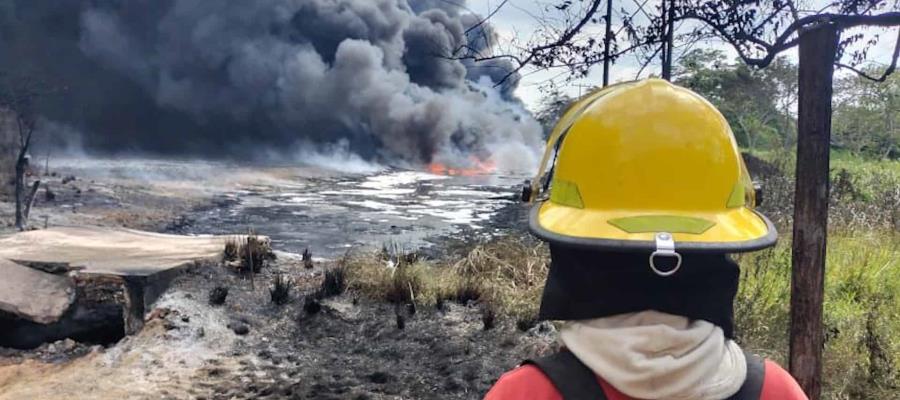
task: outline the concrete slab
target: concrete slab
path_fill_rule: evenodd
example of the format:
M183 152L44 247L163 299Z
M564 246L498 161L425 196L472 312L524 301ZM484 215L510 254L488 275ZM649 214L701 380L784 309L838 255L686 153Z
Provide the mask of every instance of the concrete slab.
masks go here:
M36 323L47 324L58 321L69 308L75 299L75 284L68 275L56 275L26 267L0 258L0 310L10 313L19 317Z
M146 308L164 292L174 278L197 263L221 262L228 236L186 236L161 234L118 228L84 227L56 227L48 229L17 233L0 237L0 309L19 318L10 321L0 314L0 324L11 325L0 333L0 344L22 348L30 348L45 342L69 337L111 335L113 331L132 335L142 328ZM244 234L229 237L240 242L248 239ZM109 284L121 294L109 295ZM258 237L263 241L268 241L267 237Z
M99 274L138 277L145 277L197 262L221 260L226 236L187 236L160 234L126 229L91 227L56 227L48 229L17 233L0 238L0 259L17 260L26 263L48 263L63 264L79 270L78 274Z

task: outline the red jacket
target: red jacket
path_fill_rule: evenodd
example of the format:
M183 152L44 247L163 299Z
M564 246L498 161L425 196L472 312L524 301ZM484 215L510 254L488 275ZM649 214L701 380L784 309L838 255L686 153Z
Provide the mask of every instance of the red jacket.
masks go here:
M486 395L485 400L510 400L514 399L533 400L563 400L560 394L542 371L533 365L524 365L504 374ZM780 365L766 359L765 364L765 374L761 396L761 400L808 400L794 379ZM608 400L636 400L623 394L598 377L599 382L603 388Z

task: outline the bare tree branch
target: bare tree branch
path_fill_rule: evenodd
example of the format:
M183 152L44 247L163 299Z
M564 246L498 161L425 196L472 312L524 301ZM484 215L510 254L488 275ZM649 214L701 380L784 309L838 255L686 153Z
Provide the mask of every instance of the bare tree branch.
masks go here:
M900 29L898 29L898 36L894 48L890 64L882 73L880 76L876 77L869 75L865 72L852 66L841 63L835 63L836 66L847 69L867 79L878 82L884 82L890 74L891 75L896 69L897 63L900 56Z
M508 0L503 0L497 7L486 16L476 23L467 29L466 28L465 34L467 35L473 30L479 27L489 20L501 9L505 6Z

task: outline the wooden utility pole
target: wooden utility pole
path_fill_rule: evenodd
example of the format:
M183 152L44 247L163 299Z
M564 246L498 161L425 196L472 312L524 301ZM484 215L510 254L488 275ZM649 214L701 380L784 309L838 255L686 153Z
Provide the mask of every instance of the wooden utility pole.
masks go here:
M606 6L605 25L604 47L603 56L604 61L603 64L603 87L607 86L609 82L610 66L610 61L609 57L612 35L611 23L612 9L612 0L607 0Z
M663 11L666 15L664 20L666 21L666 32L663 55L664 54L662 70L662 78L670 81L671 79L673 56L674 29L675 17L674 19L675 0L669 0L668 8L664 7Z
M790 353L790 371L811 400L819 400L821 393L822 354L824 344L823 319L823 309L829 187L829 150L832 110L831 106L833 74L839 34L835 26L829 23L824 23L804 31L799 39L798 126L792 265Z
M660 44L661 77L664 79L669 80L668 74L666 70L667 60L667 55L668 45L665 40ZM668 38L667 37L668 31L667 19L668 15L667 8L667 4L669 0L661 0L661 12L660 16L661 22L665 35L664 39Z

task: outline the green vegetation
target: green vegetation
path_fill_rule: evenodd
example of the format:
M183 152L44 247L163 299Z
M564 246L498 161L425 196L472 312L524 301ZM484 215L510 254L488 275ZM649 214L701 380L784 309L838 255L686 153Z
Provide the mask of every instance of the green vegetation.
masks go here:
M859 233L855 234L831 234L827 263L825 317L826 332L825 365L825 399L862 398L896 398L900 385L900 317L900 235L886 233ZM743 267L741 285L735 308L737 333L740 343L751 350L787 365L791 263L789 242L783 241L777 247L766 251L739 256L738 260Z
M882 159L873 159L843 150L833 150L831 156L831 193L829 213L830 231L839 234L843 232L900 231L900 160ZM781 233L790 233L791 229L794 180L794 155L783 150L750 151L744 155L753 178L762 183L765 199L760 209L773 220Z
M875 158L890 158L897 159L900 155L900 76L893 74L884 82L874 82L855 75L840 79L836 82L835 89L836 96L834 104L833 136L837 145L855 154L862 154Z
M831 190L825 304L826 345L825 352L825 399L896 399L900 389L900 323L900 160L872 159L870 154L838 150L832 151ZM753 151L750 155L776 169L754 176L764 184L766 199L761 208L772 217L779 229L782 239L774 249L738 256L738 260L743 267L741 286L735 305L737 330L741 344L786 365L788 348L791 259L790 237L792 230L793 155L781 150Z
M759 70L737 61L729 63L721 51L697 49L683 56L675 72L675 83L692 89L705 97L717 107L729 121L740 146L750 150L777 150L792 149L796 143L797 66L784 57L776 59L769 67ZM837 78L834 87L832 144L834 149L875 159L898 159L900 155L900 75L894 74L884 82L873 82L854 74Z

